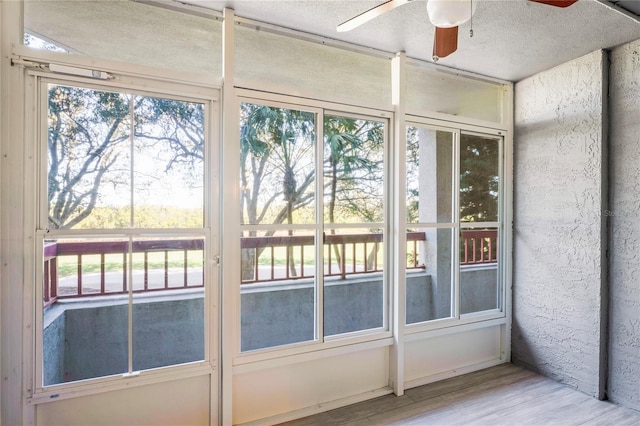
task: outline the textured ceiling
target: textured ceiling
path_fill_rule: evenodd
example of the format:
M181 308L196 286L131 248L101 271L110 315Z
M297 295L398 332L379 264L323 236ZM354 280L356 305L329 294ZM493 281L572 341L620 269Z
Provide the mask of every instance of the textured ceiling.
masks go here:
M440 60L440 64L497 78L515 81L599 49L611 48L640 38L640 22L607 6L607 2L592 0L580 0L570 8L562 9L522 0L479 0L473 20L474 37L469 37L470 22L460 27L458 52ZM400 7L350 32L337 33L336 25L384 1L299 0L295 1L264 0L260 1L240 0L217 1L205 0L187 0L192 4L217 10L229 7L239 16L390 52L405 51L409 57L431 61L434 28L427 19L426 1L416 1ZM631 9L640 5L640 0L625 0L618 3Z

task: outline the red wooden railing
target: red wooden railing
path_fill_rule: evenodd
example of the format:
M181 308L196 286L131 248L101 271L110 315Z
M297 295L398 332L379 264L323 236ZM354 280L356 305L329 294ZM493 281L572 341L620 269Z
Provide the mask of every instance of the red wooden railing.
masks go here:
M311 258L315 258L314 247L314 235L305 236L282 236L242 237L241 242L241 248L246 251L251 250L250 255L244 258L252 260L251 268L252 276L243 278L242 283L250 283L276 281L307 278L313 277L313 267L308 267L305 271L305 252L310 253ZM345 278L349 275L378 272L382 271L382 265L378 264L378 249L383 240L383 233L349 234L328 234L323 234L326 257L324 276ZM407 241L413 242L413 251L410 255L414 260L408 268L422 268L417 259L417 242L425 240L425 232L407 232ZM285 255L285 263L280 273L276 273L275 261L276 257L275 251L276 247L287 247ZM260 264L261 256L264 264L264 257L270 266L266 271L261 271ZM289 249L294 249L298 254L297 259L290 258Z
M493 229L489 230L481 230L471 229L462 231L460 240L461 254L460 265L490 264L497 262L497 230Z
M105 295L123 294L128 293L128 255L129 243L125 241L102 241L98 242L74 242L52 243L46 244L44 250L44 286L43 297L45 306L52 304L58 299ZM143 253L144 257L143 264L144 272L142 288L133 291L137 293L153 291L203 287L204 278L195 282L189 282L188 275L188 253L192 251L203 251L204 243L203 239L179 239L177 240L161 240L133 241L132 246L132 253ZM74 275L75 281L75 290L65 294L59 294L58 257L69 256L74 257L78 272ZM100 255L99 289L87 289L83 284L83 258L87 255ZM106 270L106 255L122 255L122 284L116 289L107 289ZM163 285L150 287L148 254L160 252L164 253L163 278ZM169 256L170 252L183 252L183 258L182 273L183 277L181 286L169 286Z
M124 241L106 242L67 242L46 244L44 250L44 261L43 298L46 307L59 299L101 295L124 294L128 293L128 242ZM242 279L242 284L310 278L314 273L312 265L305 268L305 251L311 258L315 257L313 236L264 236L240 238L242 252L252 254L243 260L251 259L250 274ZM137 293L143 292L203 287L203 278L192 283L188 278L188 253L195 251L203 251L203 239L166 240L136 241L132 243L132 253L144 253L144 276L142 288L132 290ZM383 240L382 233L324 235L325 259L325 276L332 276L344 279L349 275L382 272L382 265L378 264L378 249ZM461 252L460 265L467 265L497 263L497 230L462 230L460 242ZM73 256L77 267L74 290L59 294L58 257ZM99 289L86 289L83 285L83 259L85 255L100 255ZM107 288L105 256L110 254L122 255L122 284L116 288ZM427 240L424 232L407 232L407 269L425 268L418 260L419 249L418 242ZM149 283L149 270L148 255L153 252L164 252L164 267L162 273L163 285L151 287ZM169 285L169 254L173 252L182 252L182 286ZM285 265L276 272L275 249L285 247ZM296 259L290 256L290 250L297 251ZM268 259L265 267L264 257Z

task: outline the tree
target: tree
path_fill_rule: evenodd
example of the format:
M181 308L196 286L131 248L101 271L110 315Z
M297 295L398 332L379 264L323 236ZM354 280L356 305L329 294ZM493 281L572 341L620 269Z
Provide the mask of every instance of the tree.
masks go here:
M314 161L315 155L315 117L313 113L282 108L242 103L241 108L241 125L240 140L241 158L240 163L242 223L246 224L283 223L293 223L293 212L311 203L314 199L313 183L315 176ZM285 203L278 203L279 199Z
M465 221L497 221L499 178L499 144L497 139L462 133L460 141L460 218ZM419 128L410 126L407 130L407 150L406 165L407 187L407 222L410 223L419 221L419 202L431 203L435 200L420 199L419 189L420 171L420 162L433 162L438 160L419 157L419 147L421 143ZM434 162L433 167L439 167Z
M167 170L171 169L174 165L179 163L193 166L195 160L204 161L204 155L205 128L204 123L204 107L201 103L186 102L162 98L144 97L135 110L136 120L135 136L155 143L160 149L169 151L171 154L165 168Z
M115 169L119 160L127 158L126 143L129 139L129 98L117 93L63 86L53 86L49 91L48 108L48 182L49 228L72 228L86 218L96 206L99 193L98 189L108 175L113 184L118 184L118 173Z
M498 217L499 164L499 142L495 139L463 134L461 138L460 149L460 162L461 166L460 183L460 216L462 220L478 222L497 221Z
M241 127L240 138L241 160L240 164L242 224L285 223L293 224L295 211L310 204L314 200L315 156L315 117L313 113L282 108L243 103L241 107ZM242 273L243 279L251 279L253 273L252 266L260 252L243 250ZM290 273L295 276L291 250L289 263ZM250 236L256 236L256 231L249 231ZM274 231L269 231L266 235L273 235ZM280 198L284 203L279 203ZM287 232L292 235L292 231Z
M383 207L381 189L383 185L382 165L383 159L383 123L336 116L326 116L324 126L325 148L325 182L328 177L328 198L326 220L330 223L336 223L336 209L338 202L342 207L342 212L345 217L359 217L361 221L379 222L382 218ZM333 248L337 264L341 265L342 254L339 246L335 244ZM377 253L377 245L374 244L367 261L369 267L372 263ZM370 205L369 200L380 201ZM335 235L335 229L331 228L330 233Z
M48 114L48 178L49 228L70 228L80 225L94 210L101 197L106 197L108 191L111 198L107 201L115 208L120 208L124 205L131 210L131 171L138 172L139 167L132 163L132 155L144 154L148 159L152 152L156 161L163 165L165 172L178 170L184 186L198 187L203 185L204 133L204 109L203 104L64 86L51 86L49 91ZM158 180L158 175L137 173L136 191L150 186L153 179ZM115 199L120 193L124 194L121 201Z
M377 205L373 208L365 204L362 200L372 199L381 200L383 179L381 165L383 161L383 127L382 123L335 116L327 116L324 124L325 146L325 179L328 178L329 198L327 209L327 222L336 223L336 203L340 202L343 207L343 214L360 216L367 221L381 221L382 205Z
M296 215L302 223L315 223L315 215L302 219L303 213L316 199L314 185L316 174L315 113L253 104L241 104L241 159L240 164L242 224L294 224ZM381 201L372 206L363 201L382 190L382 172L379 166L382 162L383 123L335 116L326 116L324 126L324 190L327 206L328 222L335 222L338 211L345 216L369 217L371 221L382 217ZM252 279L255 257L260 255L260 251L246 250L243 254L243 280ZM256 231L247 231L246 236L257 236ZM275 231L266 231L265 236L273 235ZM291 275L296 275L290 262ZM380 194L373 198L381 200Z

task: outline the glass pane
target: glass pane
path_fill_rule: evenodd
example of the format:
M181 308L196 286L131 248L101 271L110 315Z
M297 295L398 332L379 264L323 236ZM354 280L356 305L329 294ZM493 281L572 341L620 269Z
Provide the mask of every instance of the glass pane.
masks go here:
M129 172L131 163L129 137L130 130L129 109L130 98L119 93L65 86L49 85L48 102L48 179L49 229L89 228L116 228L130 226L130 181Z
M63 53L69 53L67 50L51 42L44 39L28 33L24 34L23 44L32 48Z
M241 350L246 351L314 340L316 335L315 328L316 295L315 284L315 241L314 232L309 229L272 232L244 231L241 237L242 281L240 286L241 300Z
M382 122L336 116L325 116L324 129L324 223L351 223L384 222L384 154L385 126Z
M485 229L465 229L461 231L460 244L460 293L461 314L500 308L501 288L499 284L498 265L498 228L487 228Z
M59 239L45 241L44 245L43 338L43 382L44 386L123 373L128 371L128 334L127 255L128 241L120 239L97 240Z
M306 224L315 222L315 138L315 114L310 112L252 104L242 103L240 115L241 158L240 175L242 223L247 224Z
M460 220L464 222L493 222L498 221L499 176L500 158L500 139L475 135L462 134L460 146Z
M384 326L384 302L385 298L384 267L384 240L382 230L356 229L338 229L327 231L324 236L324 335L329 336L363 330L380 328Z
M452 176L453 166L453 150L454 134L451 132L431 129L423 127L407 127L406 181L407 223L450 223L454 220L452 216L453 194Z
M453 229L420 228L407 230L406 293L406 323L410 324L432 320L451 317L452 313L453 278Z
M204 257L204 240L201 236L192 238L165 238L143 239L133 241L133 257L132 268L134 296L133 307L133 371L141 370L197 361L204 359Z
M134 223L136 227L157 228L191 228L204 226L204 104L149 97L135 97L134 102L135 129L134 172Z

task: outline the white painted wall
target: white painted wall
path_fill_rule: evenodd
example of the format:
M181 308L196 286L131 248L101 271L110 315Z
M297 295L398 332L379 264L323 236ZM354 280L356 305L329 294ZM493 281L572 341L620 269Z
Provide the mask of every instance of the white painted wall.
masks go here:
M209 409L210 395L209 391L210 377L206 375L191 378L108 392L37 405L36 424L44 426L55 425L70 425L87 426L91 425L150 426L193 426L209 424Z
M407 388L413 387L472 371L503 363L505 359L501 349L503 345L502 336L502 326L498 325L459 332L454 334L438 335L408 342L405 348L405 376Z
M23 295L22 276L24 245L23 228L22 193L24 179L23 154L23 144L14 142L23 140L23 99L22 90L23 82L21 69L11 66L10 59L11 44L15 42L21 32L20 20L15 18L21 16L21 3L2 1L0 5L0 30L2 34L0 48L0 112L0 180L2 184L0 188L0 198L2 206L0 221L0 233L2 237L0 244L0 335L2 339L0 366L1 407L0 412L3 424L16 425L28 424L29 419L23 417L23 379L22 362L29 363L29 356L24 358L22 342L23 313L21 300Z
M599 51L521 81L515 85L514 186L514 242L512 359L517 363L531 368L596 397L604 397L605 369L602 354L607 342L600 328L606 326L607 304L603 294L606 276L605 260L606 230L603 221L603 211L606 207L606 141L602 131L605 125L606 79L605 55Z
M610 324L608 398L619 404L640 410L640 40L615 49L611 54L610 90L610 202L607 214L610 226Z
M389 380L389 347L384 347L358 351L336 356L315 356L304 361L291 357L288 362L277 365L267 362L262 366L247 366L235 369L233 381L233 423L238 424L272 417L267 423L275 422L297 417L301 414L288 417L287 414L300 410L306 415L343 405L350 402L367 399L391 392L387 387Z

